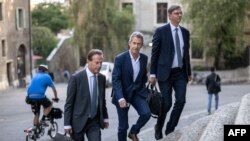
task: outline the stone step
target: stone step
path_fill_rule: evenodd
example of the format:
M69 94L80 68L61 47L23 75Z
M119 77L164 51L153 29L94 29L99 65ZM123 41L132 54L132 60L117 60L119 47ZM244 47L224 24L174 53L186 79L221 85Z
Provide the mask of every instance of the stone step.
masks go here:
M241 101L238 113L237 114L235 121L235 124L248 124L249 126L250 122L250 93L245 95L244 95Z
M236 117L239 106L240 103L239 102L235 103L229 104L225 106L223 106L212 115L211 119L210 119L208 124L204 130L204 131L199 141L223 141L224 135L224 125L229 124L234 124L234 121Z
M203 132L207 125L207 124L211 118L211 114L210 116L207 116L197 120L194 122L188 127L186 127L186 131L185 129L178 141L198 141L200 138Z
M164 138L158 141L223 141L224 137L224 125L231 124L250 124L250 93L242 97L241 101L229 104L222 106L213 114L208 116L204 116L204 112L198 115L194 115L193 117L183 118L180 120L184 123L193 120L195 121L188 126L187 126L179 128L172 133L171 132L168 136L164 136ZM152 128L148 133L140 135L145 136L146 134L151 137L150 140L154 140L152 136L154 136L154 131ZM181 122L178 126L182 126ZM144 139L145 141L149 141L145 138Z
M223 106L222 106L213 114L208 116L202 117L201 118L196 120L190 125L174 131L174 132L165 137L162 141L223 141L223 137L224 133L223 132L224 124L234 124L234 120L235 120L240 103L236 102L237 103L233 103Z

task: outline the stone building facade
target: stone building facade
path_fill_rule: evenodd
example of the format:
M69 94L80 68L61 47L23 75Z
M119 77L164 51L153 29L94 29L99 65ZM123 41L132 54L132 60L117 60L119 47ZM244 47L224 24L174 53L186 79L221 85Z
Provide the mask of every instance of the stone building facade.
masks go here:
M150 57L151 51L150 42L151 44L153 34L156 28L161 26L165 24L170 21L169 20L167 14L167 9L170 5L175 4L180 4L183 8L183 12L185 15L185 6L187 5L183 5L182 4L180 0L120 0L120 3L121 9L129 5L130 6L132 7L132 11L135 16L136 23L135 24L135 30L142 32L144 35L145 40L144 43L144 48L141 50L145 53ZM205 54L205 50L199 51L196 50L192 48L192 40L191 42L191 46L190 50L192 66L209 66L213 65L213 58L208 58ZM248 16L247 16L245 20L247 27L245 27L245 38L244 47L250 47L250 15L250 11ZM188 24L182 22L181 25L190 29ZM250 55L250 50L249 53Z
M31 62L30 47L30 33L29 26L30 28L29 19L29 0L0 0L0 91L6 89L11 86L25 86L27 81L30 76L30 66Z

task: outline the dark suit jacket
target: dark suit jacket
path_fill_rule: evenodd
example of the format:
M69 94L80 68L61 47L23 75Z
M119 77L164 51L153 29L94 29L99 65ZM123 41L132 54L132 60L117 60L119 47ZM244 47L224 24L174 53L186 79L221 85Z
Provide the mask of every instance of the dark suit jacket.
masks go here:
M133 69L129 51L126 51L116 56L115 60L114 67L112 74L113 97L112 101L116 103L120 99L124 97L127 102L130 102L133 94L135 92L136 94L141 96L145 98L147 97L147 90L145 84L147 81L147 63L148 57L145 55L140 53L140 60L139 58L140 64L140 70L135 82L133 80Z
M67 91L67 97L65 105L64 116L64 124L65 126L70 125L72 126L73 131L79 133L84 127L89 117L91 100L90 95L88 80L86 70L85 68L84 70L72 75L72 76L69 81ZM97 115L99 116L100 126L102 128L104 128L104 119L108 119L108 115L106 106L105 93L105 85L106 83L105 76L101 74L98 74L98 92L99 90L98 97L98 111Z
M168 78L170 74L171 69L174 57L174 51L175 49L170 25L169 23L161 27L157 28L154 34L152 42L153 42L151 61L150 75L151 74L156 74L157 79L160 81L166 81ZM189 75L190 77L191 75L190 59L189 50L190 45L189 42L190 38L190 34L188 30L180 26L183 37L184 44L183 61L183 66L186 72L187 80Z
M214 72L212 73L211 74L207 76L206 81L206 87L209 94L215 94L215 93L217 94L220 90L221 89L220 86L220 82L221 80L219 75ZM215 83L219 84L217 88L216 86L218 85L215 85Z

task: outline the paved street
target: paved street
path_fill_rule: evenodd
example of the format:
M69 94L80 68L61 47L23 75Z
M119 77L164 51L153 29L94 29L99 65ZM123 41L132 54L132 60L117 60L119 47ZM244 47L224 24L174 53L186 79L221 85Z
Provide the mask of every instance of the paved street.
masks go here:
M26 89L19 89L15 88L0 92L0 131L0 135L1 141L18 141L25 140L25 135L23 131L24 129L32 126L32 122L33 114L32 114L29 106L24 101L26 94ZM179 123L176 129L179 129L190 124L195 120L201 117L207 116L206 109L207 97L207 93L204 85L189 85L187 92L187 102L182 115ZM220 106L230 103L240 101L241 97L246 94L250 92L249 84L235 84L233 85L222 85L222 91L220 94ZM110 128L102 131L102 141L116 141L117 126L118 122L117 119L117 115L115 107L111 104L110 95L111 88L107 88L106 92L106 96L110 123ZM139 136L142 141L154 141L154 136L153 127L157 119L151 118L150 120L142 130ZM60 83L56 85L60 100L60 102L54 104L55 107L59 107L63 109L65 101L66 95L66 90L67 84ZM132 107L129 114L130 118L129 121L131 126L136 120L138 116ZM58 120L57 120L59 127L59 131L63 133L63 118ZM39 140L44 141L52 141L46 134ZM48 98L52 98L52 90L49 88L47 91Z

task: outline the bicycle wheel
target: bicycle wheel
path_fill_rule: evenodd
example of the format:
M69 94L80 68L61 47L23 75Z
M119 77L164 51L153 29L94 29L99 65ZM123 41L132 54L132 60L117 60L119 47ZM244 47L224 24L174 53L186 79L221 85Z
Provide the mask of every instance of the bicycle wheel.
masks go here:
M31 140L36 141L36 138L35 138L30 139L32 138L28 135L26 135L26 141L27 141Z
M48 131L48 135L53 139L56 135L58 132L58 126L57 122L52 121L54 122L50 123L51 125L50 129Z

